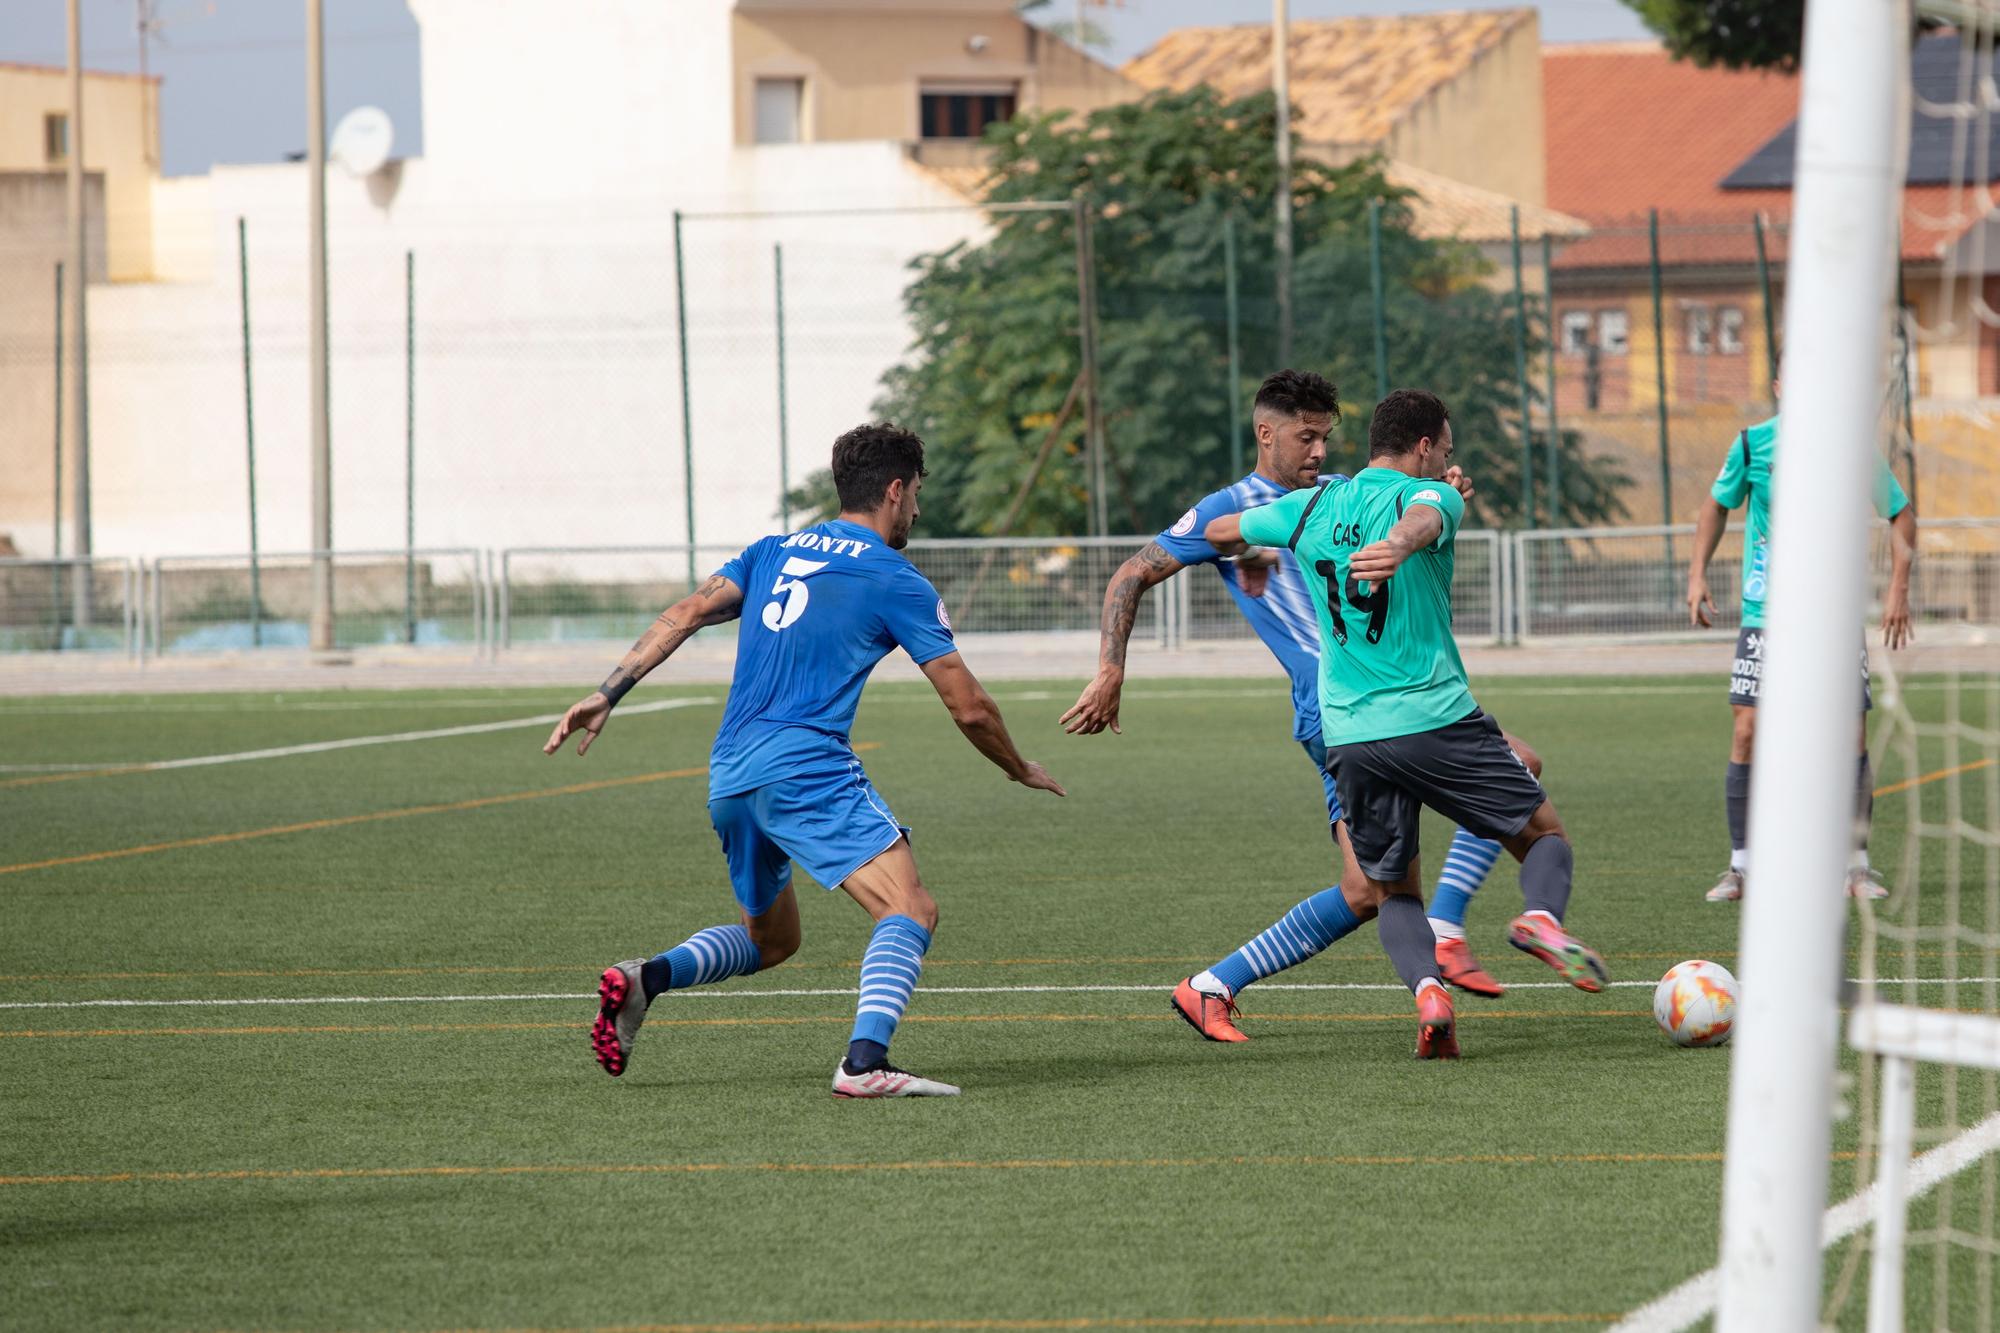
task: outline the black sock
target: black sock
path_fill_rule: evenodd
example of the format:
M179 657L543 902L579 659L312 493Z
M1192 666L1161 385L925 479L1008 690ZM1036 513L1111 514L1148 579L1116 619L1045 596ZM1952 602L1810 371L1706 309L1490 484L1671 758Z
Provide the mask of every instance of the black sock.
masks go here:
M1378 909L1379 936L1381 944L1404 982L1413 993L1424 979L1439 979L1435 955L1436 939L1420 898L1406 894L1395 894L1385 898Z
M1871 759L1864 751L1858 762L1855 796L1856 800L1854 846L1856 850L1866 850L1872 823L1873 795L1873 777Z
M1732 851L1743 851L1747 846L1747 814L1750 784L1750 764L1732 762L1728 764L1725 787L1728 825Z
M1526 911L1546 911L1560 923L1565 913L1573 882L1573 852L1566 840L1557 836L1543 836L1533 844L1521 862L1520 881Z
M858 1039L851 1042L844 1064L847 1073L854 1075L862 1074L886 1064L887 1047L879 1042L863 1039Z

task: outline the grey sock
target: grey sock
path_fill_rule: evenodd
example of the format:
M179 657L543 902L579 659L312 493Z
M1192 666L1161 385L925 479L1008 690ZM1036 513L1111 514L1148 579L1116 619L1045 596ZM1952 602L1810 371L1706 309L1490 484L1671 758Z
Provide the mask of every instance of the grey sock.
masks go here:
M1725 785L1728 825L1732 850L1739 851L1747 848L1747 812L1750 784L1750 764L1732 762L1728 765Z
M1396 894L1383 899L1378 912L1379 934L1382 945L1404 983L1414 992L1425 978L1438 979L1439 973L1435 957L1436 939L1420 898L1406 894Z
M1857 850L1865 850L1868 844L1870 829L1872 824L1873 794L1873 775L1870 757L1864 752L1859 759L1856 783L1856 803L1854 845Z
M1559 923L1563 918L1572 887L1573 873L1573 850L1562 837L1544 836L1533 844L1521 862L1520 880L1526 911L1548 911Z

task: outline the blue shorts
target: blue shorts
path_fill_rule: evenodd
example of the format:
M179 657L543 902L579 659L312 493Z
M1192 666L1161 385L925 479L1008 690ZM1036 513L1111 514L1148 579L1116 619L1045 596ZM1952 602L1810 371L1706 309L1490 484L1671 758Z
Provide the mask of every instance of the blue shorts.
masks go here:
M727 860L734 897L751 917L762 917L791 882L794 860L827 890L838 887L847 877L907 835L874 789L857 761L847 771L796 776L709 802L710 816Z
M1324 789L1330 825L1342 822L1344 815L1334 776L1328 766L1328 753L1322 735L1316 734L1300 742L1319 772Z

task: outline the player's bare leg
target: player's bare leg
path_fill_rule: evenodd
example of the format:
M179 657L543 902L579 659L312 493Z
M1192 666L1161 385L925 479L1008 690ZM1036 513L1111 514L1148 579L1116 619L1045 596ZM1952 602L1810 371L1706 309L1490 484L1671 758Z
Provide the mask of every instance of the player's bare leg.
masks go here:
M959 1095L959 1087L915 1076L888 1063L887 1054L891 1037L911 997L938 919L937 906L923 884L907 838L902 838L846 878L841 887L877 922L862 963L857 1017L847 1056L836 1068L832 1088L835 1098L866 1099Z
M1573 880L1573 853L1553 803L1544 799L1521 832L1503 841L1521 863L1521 881L1526 910L1510 924L1509 942L1543 962L1576 987L1595 994L1609 979L1602 957L1565 931L1562 924Z

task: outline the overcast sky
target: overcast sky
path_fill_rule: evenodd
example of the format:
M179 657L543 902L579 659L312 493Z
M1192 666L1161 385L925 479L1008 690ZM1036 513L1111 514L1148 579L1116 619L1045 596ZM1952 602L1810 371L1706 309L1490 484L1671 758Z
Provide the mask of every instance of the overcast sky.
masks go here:
M304 0L152 0L161 31L151 44L150 71L162 75L162 168L169 175L201 173L213 163L275 162L304 149ZM422 147L418 29L403 0L325 0L328 123L358 105L375 104L387 110L396 126L396 155L418 155ZM1091 9L1091 18L1113 37L1108 57L1121 63L1176 27L1262 20L1271 12L1266 0L1114 0L1114 8ZM0 60L61 65L66 61L65 0L0 0ZM81 0L85 61L89 68L134 72L140 67L135 0ZM1544 39L1567 42L1647 36L1632 12L1616 0L1545 0L1540 6ZM1508 7L1476 0L1291 0L1293 18ZM1054 0L1033 16L1042 23L1066 20L1074 11L1074 0ZM551 22L560 22L561 4L551 3Z

